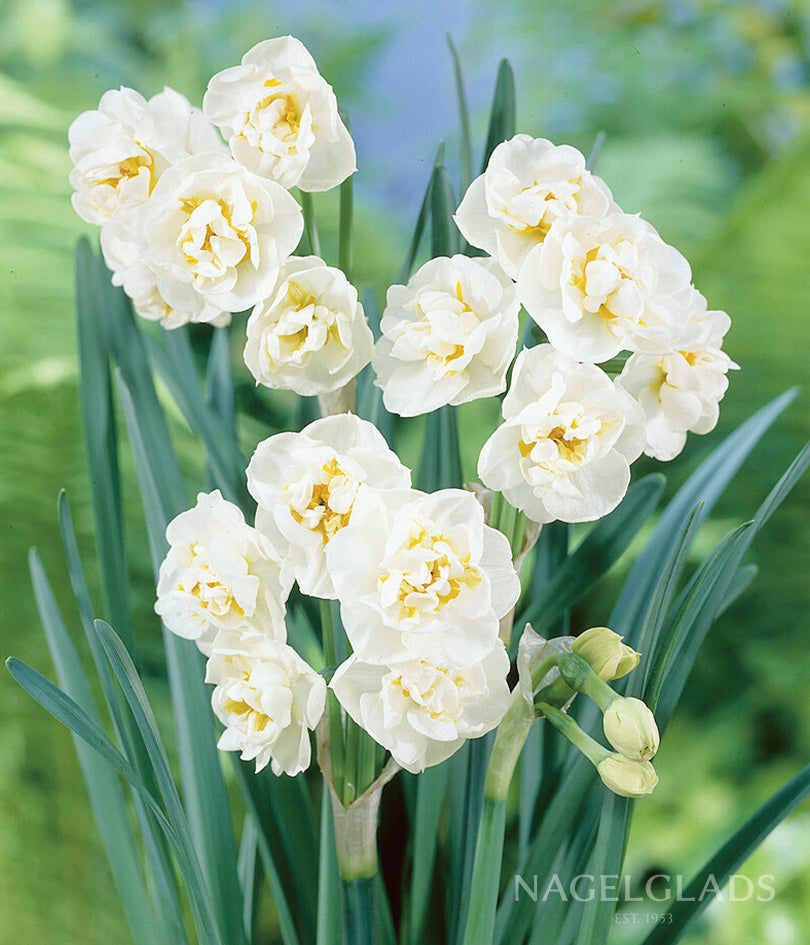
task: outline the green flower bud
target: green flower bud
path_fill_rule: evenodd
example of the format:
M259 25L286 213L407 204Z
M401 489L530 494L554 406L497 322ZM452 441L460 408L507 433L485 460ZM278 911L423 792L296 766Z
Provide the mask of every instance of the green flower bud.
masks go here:
M603 718L603 727L606 738L615 749L629 759L636 761L647 761L656 754L659 744L659 734L653 714L644 702L636 698L628 697L617 697L605 710Z
M651 793L658 782L658 777L650 761L635 761L619 754L611 754L597 765L597 770L604 784L613 792L623 797L641 797Z
M606 627L596 627L587 630L576 638L572 645L572 651L586 660L603 681L607 682L625 675L631 671L638 665L640 654L622 642L622 637Z

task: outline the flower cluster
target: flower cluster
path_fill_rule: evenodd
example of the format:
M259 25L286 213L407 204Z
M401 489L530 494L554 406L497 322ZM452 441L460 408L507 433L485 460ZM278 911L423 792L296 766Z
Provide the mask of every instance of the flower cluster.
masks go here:
M215 490L170 523L155 607L169 630L194 641L207 658L214 710L225 728L219 745L278 772L298 772L310 763L310 735L324 711L327 679L344 712L409 771L418 772L498 725L510 705L505 637L520 592L517 569L543 523L595 521L616 508L629 486L631 465L642 453L669 460L682 450L688 433L712 430L733 363L721 348L730 321L694 288L689 263L642 218L622 212L578 150L521 134L500 144L460 202L454 220L473 253L432 258L401 285L390 286L376 341L348 276L316 255L295 255L304 230L303 210L289 190L326 191L355 172L355 149L330 88L302 43L287 36L256 44L237 65L212 77L200 110L169 88L148 101L129 88L109 92L70 127L74 206L85 220L100 225L104 258L139 314L170 329L192 321L226 325L233 313L249 311L243 360L258 385L321 398L323 417L296 433L279 433L258 444L245 474L257 509L253 525ZM515 525L510 540L489 524L491 492L448 489L429 494L411 488L411 475L374 425L353 415L354 378L370 363L387 411L407 418L501 394L503 419L477 459L479 478L528 530L522 545ZM302 594L337 601L351 656L319 676L287 643L284 609L294 581ZM649 760L633 747L632 707L621 704L605 714L607 737L635 763ZM593 639L594 663L610 673L638 657ZM516 357L522 307L534 323Z
M101 226L101 246L114 283L123 287L138 314L171 329L193 321L227 325L233 313L252 310L244 359L259 385L288 388L304 395L332 392L346 385L371 359L373 340L355 290L341 273L317 257L293 258L304 229L301 207L287 190L324 191L337 186L356 170L354 144L339 115L334 93L301 43L290 36L259 43L244 56L241 64L212 77L200 111L170 88L147 101L131 88L105 93L97 110L83 113L70 126L73 204L83 219Z

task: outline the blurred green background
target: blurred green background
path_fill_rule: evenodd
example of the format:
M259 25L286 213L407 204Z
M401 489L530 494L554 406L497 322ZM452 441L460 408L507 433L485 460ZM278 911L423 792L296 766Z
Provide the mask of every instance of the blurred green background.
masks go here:
M0 329L0 495L3 656L14 655L51 672L27 576L26 549L36 545L74 627L54 512L58 488L67 488L92 576L92 521L77 404L72 259L76 237L87 229L70 209L66 133L70 121L109 88L130 85L148 96L171 84L199 105L208 78L262 39L290 32L307 44L350 115L358 149L356 278L381 293L395 279L439 138L446 138L451 169L459 168L453 75L444 32L451 31L461 54L479 145L498 60L508 55L517 77L519 130L589 150L599 129L608 134L597 166L625 210L642 213L692 261L697 286L734 320L726 347L743 370L733 378L717 433L690 440L683 457L665 469L671 492L722 434L792 383L807 387L810 324L810 0L615 0L537 4L534 0L370 2L193 2L146 0L0 0ZM712 631L657 760L661 781L654 797L638 805L627 870L639 882L649 869L688 874L769 794L808 760L810 741L810 483L803 481L758 540L752 559L761 567L757 582ZM130 941L92 823L70 737L5 677L0 691L0 945L60 941L85 945ZM810 811L805 805L782 826L748 864L747 875L774 874L774 902L717 902L688 940L693 945L800 945L810 937ZM731 526L747 518L810 433L809 393L802 393L737 478L698 542L702 554ZM150 609L152 589L135 488L125 496L140 636L154 691L161 692L158 628ZM605 621L623 570L622 562L576 618L580 628ZM467 475L473 475L475 451L488 434L480 409L464 408ZM639 941L645 930L642 912L616 928L616 943ZM258 426L243 429L249 447L262 433Z

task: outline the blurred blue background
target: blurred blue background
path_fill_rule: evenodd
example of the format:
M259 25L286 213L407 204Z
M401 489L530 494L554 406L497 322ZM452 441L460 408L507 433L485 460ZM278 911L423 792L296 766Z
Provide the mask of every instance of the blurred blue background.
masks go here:
M727 309L733 321L726 348L744 370L733 376L717 433L690 440L683 457L665 469L672 491L720 436L790 384L807 386L810 331L810 4L807 0L573 0L551 5L522 0L412 0L408 2L222 2L59 0L0 0L0 331L0 496L3 650L51 672L27 577L26 550L36 544L73 626L69 590L61 558L55 514L56 491L67 487L92 577L92 521L77 404L72 262L75 240L86 228L70 209L66 133L71 120L109 88L128 84L148 96L170 84L199 105L208 79L262 39L290 32L307 44L350 117L358 151L356 249L357 280L382 295L400 266L439 140L446 139L449 169L458 177L458 124L448 30L460 51L479 155L498 61L508 56L517 78L518 130L589 149L600 129L607 135L597 166L625 211L641 212L692 261L696 283L714 307ZM638 808L627 869L637 881L650 869L689 874L756 805L808 760L810 741L810 580L810 488L805 480L771 522L754 550L759 580L713 630L659 755L660 787ZM62 941L84 945L129 941L91 818L70 738L5 677L0 689L0 945ZM717 902L688 941L695 945L801 945L810 933L810 812L805 806L789 819L747 866L748 875L773 874L777 897L770 904ZM702 554L732 525L746 519L810 434L809 393L802 393L742 471L698 543ZM134 585L146 663L159 703L162 691L158 629L151 611L152 586L135 488L126 497ZM494 413L473 406L463 409L466 472L469 476ZM576 617L579 628L604 621L625 566L620 564ZM639 941L644 929L617 925L616 942ZM319 203L328 240L335 202L325 196ZM259 424L244 424L247 449L264 433ZM177 422L181 447L193 462L194 445Z

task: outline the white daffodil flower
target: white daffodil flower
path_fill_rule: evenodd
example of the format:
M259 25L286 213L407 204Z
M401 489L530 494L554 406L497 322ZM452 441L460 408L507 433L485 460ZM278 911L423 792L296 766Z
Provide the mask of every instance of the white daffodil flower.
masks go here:
M391 667L362 662L355 653L337 669L330 685L346 712L381 745L387 749L402 768L415 774L450 757L467 739L479 737L496 727L503 717L510 703L510 694L506 679L509 669L509 659L502 641L497 641L495 647L481 660L463 669L454 669L431 660L413 660Z
M552 345L564 354L579 361L604 362L624 350L661 354L669 352L684 330L692 292L690 266L683 256L660 238L652 226L634 215L614 213L602 218L587 216L562 219L553 225L544 242L527 256L518 276L518 296L532 318L543 329Z
M240 751L242 760L255 761L257 773L270 762L274 773L293 776L307 769L311 761L310 731L316 727L325 710L326 682L290 646L283 642L248 632L223 631L215 638L206 671L206 682L216 684L212 696L212 707L225 729L217 745L221 750Z
M279 433L258 444L247 470L248 489L258 504L256 525L291 564L301 591L306 594L333 599L335 592L327 567L326 550L332 539L351 521L355 499L362 483L377 489L401 488L410 486L410 471L403 465L374 425L351 414L340 414L315 421L298 433ZM356 555L352 548L350 558Z
M359 373L372 358L373 338L355 289L340 270L329 266L317 256L290 257L281 269L276 286L266 299L258 304L248 320L244 361L258 384L277 389L288 389L304 396L320 395L338 390Z
M617 209L606 183L586 170L584 156L575 148L565 145L557 146L545 139L519 134L495 148L484 173L471 183L454 217L459 229L469 243L484 250L497 259L508 275L515 279L528 253L543 241L556 220L585 214L597 218Z
M303 230L303 218L298 204L279 186L254 175L230 159L215 153L190 157L172 166L160 178L148 202L140 209L135 227L137 238L133 254L123 260L116 280L132 298L139 299L148 294L150 280L165 305L190 320L202 320L204 312L240 312L255 305L274 289L280 267L295 248ZM114 217L110 225L110 235L115 236L117 223Z
M286 640L285 605L293 580L292 573L266 538L245 522L242 512L216 490L209 494L199 493L195 507L180 514L168 524L166 535L170 548L160 567L155 610L169 630L184 638L194 640L201 651L208 655L215 635L222 630L232 631L247 626L271 639Z
M663 356L633 354L626 363L617 383L639 403L644 414L646 437L645 454L665 462L674 458L683 450L688 432L703 434L713 430L719 418L719 405L728 387L727 371L739 368L721 348L723 338L731 323L725 311L707 311L705 299L695 290L694 301L684 335L677 349Z
M273 180L285 188L296 186L305 191L326 191L338 185L357 169L354 143L339 115L335 96L331 86L322 78L312 57L300 41L290 36L260 42L244 55L240 65L223 70L211 79L202 105L206 117L220 128L229 143L234 158L255 173Z
M513 357L517 340L519 306L513 284L495 260L457 256L433 258L418 270L405 286L395 285L389 288L381 325L382 334L374 353L375 384L383 389L383 399L387 409L402 416L411 416L429 412L445 404L456 405L499 393L505 389L505 374Z
M483 509L471 493L456 489L444 489L429 495L415 490L376 490L364 488L358 491L350 523L333 537L326 549L327 564L340 604L342 621L354 652L365 662L387 665L418 659L452 667L465 667L484 658L498 643L499 620L516 604L520 589L508 541L502 533L485 525Z
M226 152L219 136L199 109L192 107L184 96L168 88L146 101L137 91L124 87L104 93L96 110L82 112L69 128L70 156L75 166L70 174L70 182L75 191L72 197L73 208L87 222L103 225L119 210L130 213L146 201L163 172L172 164L191 155L211 151Z
M643 417L637 404L596 365L580 364L556 351L550 344L522 350L515 362L511 387L503 403L504 422L486 442L479 457L478 473L485 486L503 493L507 500L533 520L542 523L553 521L581 522L599 519L616 507L626 492L630 478L629 464L640 455L644 442Z

